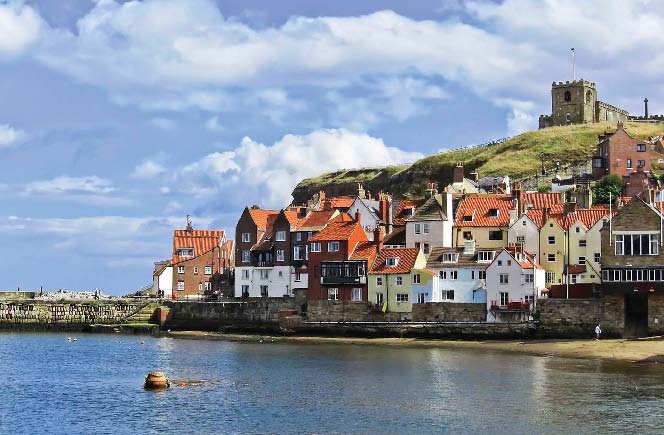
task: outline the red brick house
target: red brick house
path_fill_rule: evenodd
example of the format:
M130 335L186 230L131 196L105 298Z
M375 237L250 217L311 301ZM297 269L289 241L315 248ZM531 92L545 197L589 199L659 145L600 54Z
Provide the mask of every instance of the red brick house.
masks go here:
M216 294L220 291L223 281L229 278L232 272L229 258L227 258L228 243L224 230L195 230L189 225L185 230L174 230L173 243L173 250L171 264L173 268L173 298L176 299Z
M308 286L307 299L312 300L368 300L367 272L376 256L379 246L382 242L382 234L378 237L379 241L375 244L369 241L364 230L358 221L359 215L355 220L347 214L341 214L328 223L324 229L309 239L308 280Z

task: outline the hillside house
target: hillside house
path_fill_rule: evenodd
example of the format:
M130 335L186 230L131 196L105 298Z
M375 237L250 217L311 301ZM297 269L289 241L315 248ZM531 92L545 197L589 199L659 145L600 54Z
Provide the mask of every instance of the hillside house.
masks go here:
M230 273L227 266L228 262L224 255L227 249L225 232L221 230L194 230L189 222L185 230L175 230L173 237L173 249L171 262L173 298L175 299L196 297L201 299L205 294L212 295L219 292L221 280Z
M406 224L405 229L406 247L421 249L425 255L429 255L432 249L436 247L448 247L452 246L452 229L454 218L453 202L451 193L438 194L435 190L432 190L429 197L415 212L413 216L405 220Z

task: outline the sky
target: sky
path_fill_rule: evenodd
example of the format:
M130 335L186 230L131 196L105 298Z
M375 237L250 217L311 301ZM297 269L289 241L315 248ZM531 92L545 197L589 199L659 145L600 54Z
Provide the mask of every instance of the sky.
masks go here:
M244 205L259 204L265 208L282 208L290 203L290 193L299 180L331 170L412 162L424 156L465 145L481 143L537 128L537 116L550 113L550 83L572 78L570 47L576 50L576 77L597 82L599 99L641 115L644 96L649 98L650 113L664 113L664 87L660 76L664 65L664 3L652 1L568 0L444 1L346 0L326 1L304 0L150 0L136 1L88 0L0 1L0 239L6 255L0 265L0 289L100 289L109 294L125 294L150 284L154 261L170 258L172 229L184 227L186 214L192 215L195 228L222 228L231 236Z

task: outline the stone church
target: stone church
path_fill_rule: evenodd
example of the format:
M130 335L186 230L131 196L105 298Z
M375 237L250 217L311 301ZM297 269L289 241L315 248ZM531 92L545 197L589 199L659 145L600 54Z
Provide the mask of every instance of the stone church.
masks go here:
M607 122L614 123L627 121L630 115L627 111L603 102L597 99L597 91L595 83L581 79L576 81L553 82L551 91L552 99L552 114L539 116L539 129L554 126L600 122Z

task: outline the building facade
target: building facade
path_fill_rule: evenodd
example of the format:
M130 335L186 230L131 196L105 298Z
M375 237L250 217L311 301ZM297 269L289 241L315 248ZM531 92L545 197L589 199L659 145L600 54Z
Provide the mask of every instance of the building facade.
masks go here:
M425 271L426 263L426 258L421 250L414 248L402 248L400 249L382 249L374 262L368 277L369 302L374 303L377 308L385 312L411 312L413 303L426 303L419 294L425 295L429 292L433 292L433 282L430 272ZM417 295L418 299L413 300L413 295Z

